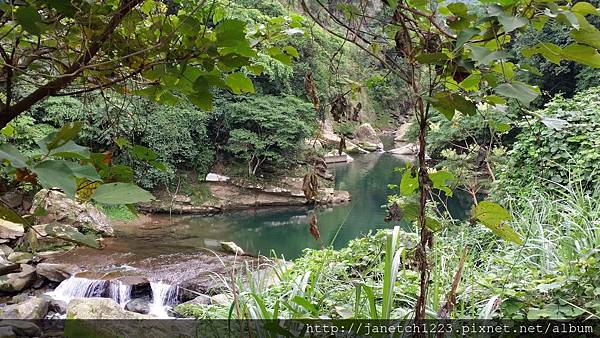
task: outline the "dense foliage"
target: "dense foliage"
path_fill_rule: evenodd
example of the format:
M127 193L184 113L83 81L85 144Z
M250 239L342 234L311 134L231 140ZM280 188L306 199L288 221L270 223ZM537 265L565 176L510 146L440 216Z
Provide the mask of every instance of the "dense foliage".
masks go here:
M598 150L600 143L600 109L598 109L600 88L594 88L575 95L572 99L567 99L560 96L556 97L542 109L538 113L549 118L566 121L566 125L560 125L550 128L543 124L529 121L520 125L521 131L507 157L507 163L503 166L498 184L498 190L510 194L515 193L524 187L534 182L544 181L550 184L565 185L571 182L581 184L588 190L594 190L600 183L600 154Z

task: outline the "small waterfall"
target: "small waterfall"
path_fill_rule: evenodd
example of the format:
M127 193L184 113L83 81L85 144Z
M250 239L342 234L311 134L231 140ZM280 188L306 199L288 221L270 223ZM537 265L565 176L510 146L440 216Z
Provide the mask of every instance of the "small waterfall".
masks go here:
M65 280L53 291L46 293L55 299L64 301L68 303L71 300L75 298L79 298L102 297L105 293L107 285L109 282L105 280L98 280L75 277L71 277Z
M109 288L109 297L116 301L120 306L124 307L129 300L131 300L131 296L132 286L130 285L124 284L120 281L111 281Z
M152 298L152 302L150 305L150 313L158 317L163 318L169 317L167 310L167 306L174 304L177 300L178 292L178 288L169 284L160 281L158 282L151 282Z

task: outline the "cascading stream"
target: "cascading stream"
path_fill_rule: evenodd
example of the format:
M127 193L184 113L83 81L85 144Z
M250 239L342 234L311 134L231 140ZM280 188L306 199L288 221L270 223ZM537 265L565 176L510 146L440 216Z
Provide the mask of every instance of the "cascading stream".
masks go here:
M83 298L104 297L111 298L123 308L131 300L132 286L125 284L117 280L110 281L106 280L99 280L76 277L72 277L61 282L56 290L46 293L54 299L63 301L68 304L71 300L78 298ZM150 304L150 315L161 318L166 318L170 317L167 311L170 307L177 302L178 292L178 287L159 281L156 282L151 282L150 285L152 292L152 301Z

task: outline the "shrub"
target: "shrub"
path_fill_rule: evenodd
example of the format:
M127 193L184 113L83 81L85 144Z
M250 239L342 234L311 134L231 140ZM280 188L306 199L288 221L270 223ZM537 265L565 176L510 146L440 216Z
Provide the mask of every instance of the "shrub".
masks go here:
M565 185L571 182L579 182L589 190L600 183L600 153L598 149L600 142L600 87L596 87L575 95L572 99L566 99L560 96L555 97L546 107L538 112L541 116L565 120L569 123L563 128L550 128L543 124L529 121L521 125L521 130L512 149L509 153L506 164L502 165L497 187L507 194L515 193L532 182L542 179L560 185Z

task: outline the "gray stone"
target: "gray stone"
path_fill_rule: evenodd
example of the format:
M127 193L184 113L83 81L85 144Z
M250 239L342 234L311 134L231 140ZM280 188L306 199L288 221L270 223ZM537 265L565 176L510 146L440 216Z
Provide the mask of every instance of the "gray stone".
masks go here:
M0 238L7 240L13 240L23 236L24 232L23 225L0 219Z
M29 265L25 264L20 264L20 271L11 273L5 275L0 277L0 293L13 293L21 291L27 288L32 285L36 278L35 268Z
M64 280L69 278L76 273L82 271L78 266L71 264L61 264L45 263L41 263L36 266L37 270L37 274L46 278L51 281L57 282L61 282Z
M10 327L17 334L22 337L37 337L41 336L41 331L39 327L35 324L29 321L17 320L0 320L0 327Z
M44 208L49 214L40 218L39 223L48 223L57 222L71 225L80 230L86 227L103 234L113 236L113 229L108 218L93 205L90 203L80 203L68 198L64 193L53 190L43 189L35 195L31 210L32 214L38 207Z
M1 309L1 313L0 318L5 319L43 319L48 312L49 305L49 301L44 298L32 297L20 303L12 305L8 305Z
M128 302L125 306L125 310L134 312L142 314L148 314L150 311L150 305L146 299L139 298L135 298Z
M19 264L12 263L8 261L3 257L5 256L0 256L0 276L8 274L19 270Z
M411 126L411 123L404 123L396 130L395 135L394 141L397 142L406 142L409 140L408 139L406 135Z
M26 293L20 293L14 296L13 296L11 300L13 304L17 304L25 301L29 299L30 297L31 296Z
M149 319L153 317L141 314L122 309L115 301L109 298L82 298L80 299L74 299L69 302L67 309L67 318L74 319Z
M180 304L181 305L207 305L211 304L211 297L207 295L200 295L193 299Z
M26 264L30 262L33 258L33 254L32 254L28 252L12 252L7 258L10 262L18 264Z
M232 253L238 255L243 255L245 254L244 250L235 243L230 241L228 242L220 242L221 247L225 252Z
M216 305L227 305L231 304L232 301L230 297L225 294L218 294L210 297L210 303Z
M383 145L375 130L373 128L369 123L364 123L357 128L355 132L355 140L359 146L366 150L370 150L366 148L375 149L371 151L383 150Z

